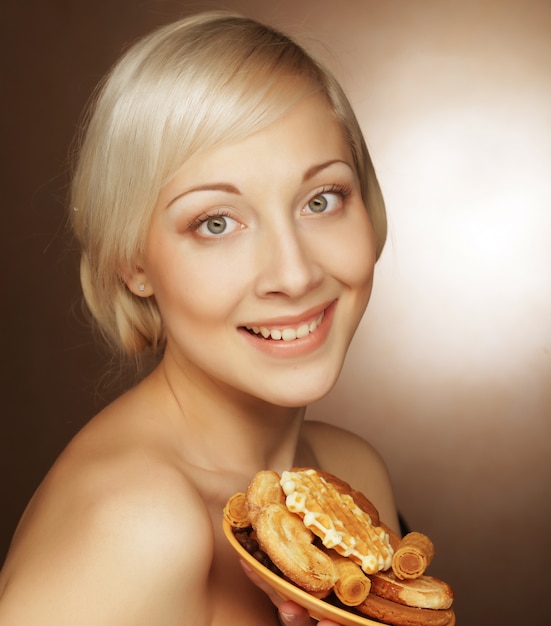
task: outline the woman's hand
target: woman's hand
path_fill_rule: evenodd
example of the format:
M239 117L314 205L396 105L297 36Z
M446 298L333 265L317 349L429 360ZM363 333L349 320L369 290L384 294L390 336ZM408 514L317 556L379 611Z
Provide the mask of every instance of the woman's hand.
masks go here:
M318 622L311 618L306 610L295 603L289 601L285 601L278 605L278 609L280 622L284 626L311 626L315 624L319 626L342 626L333 620L324 619Z
M341 626L340 624L331 620L324 619L318 622L310 617L306 609L291 601L286 600L279 595L274 589L267 584L245 563L241 561L242 568L250 580L267 594L273 603L278 608L279 618L282 626L313 626L316 624L319 626Z

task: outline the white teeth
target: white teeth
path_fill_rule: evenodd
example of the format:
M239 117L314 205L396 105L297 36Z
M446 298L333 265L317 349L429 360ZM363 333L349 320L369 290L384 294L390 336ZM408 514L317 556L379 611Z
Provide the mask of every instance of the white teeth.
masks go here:
M260 335L266 339L289 341L306 337L310 333L314 332L322 322L324 315L323 311L317 319L308 324L303 324L296 328L274 329L270 329L266 327L250 326L246 326L247 329L257 335Z
M291 341L296 339L297 337L297 333L294 329L288 328L283 330L281 334L284 341Z

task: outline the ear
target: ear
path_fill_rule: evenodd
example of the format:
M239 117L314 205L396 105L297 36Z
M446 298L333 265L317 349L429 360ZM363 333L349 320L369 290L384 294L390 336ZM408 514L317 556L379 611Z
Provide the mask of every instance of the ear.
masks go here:
M143 268L138 267L131 271L127 271L121 274L123 280L130 291L136 296L145 298L153 295L153 289L150 282L148 280L146 273Z

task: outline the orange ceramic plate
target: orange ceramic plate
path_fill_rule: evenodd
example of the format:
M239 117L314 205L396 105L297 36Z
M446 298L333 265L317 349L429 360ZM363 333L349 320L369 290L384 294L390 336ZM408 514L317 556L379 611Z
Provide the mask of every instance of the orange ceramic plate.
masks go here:
M241 559L247 563L259 576L287 600L291 600L308 610L309 614L316 620L331 619L344 626L385 626L381 622L377 622L332 605L322 600L318 599L272 572L260 563L240 545L233 533L231 526L224 519L223 528L226 537Z

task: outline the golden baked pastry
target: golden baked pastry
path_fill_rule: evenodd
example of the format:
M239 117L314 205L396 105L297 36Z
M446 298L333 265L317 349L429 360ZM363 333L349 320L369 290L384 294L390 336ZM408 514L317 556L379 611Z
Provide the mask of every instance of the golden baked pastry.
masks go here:
M284 504L275 504L268 505L257 514L255 526L256 537L260 547L268 554L276 566L289 578L299 586L307 591L315 593L328 592L333 588L338 579L337 569L330 557L313 544L314 535L305 527L300 518L288 511Z
M402 540L396 550L392 558L392 568L395 575L400 579L416 579L423 575L432 560L434 553L434 547L431 540L425 535L414 531L406 535Z
M378 572L371 577L371 589L374 594L401 604L419 608L434 609L447 609L451 607L454 597L451 587L445 582L431 576L423 575L415 579L399 580L391 570L386 572Z
M223 511L224 519L234 528L246 528L250 526L251 522L249 516L245 493L236 493L230 497L225 506Z
M356 607L361 613L371 618L377 619L387 624L391 624L394 626L452 626L455 622L455 618L453 610L435 610L412 607L394 602L385 598L378 596L371 592L363 603Z
M333 590L337 598L346 606L356 606L366 599L371 589L371 580L362 570L358 565L346 557L344 557L332 550L327 551L336 568L338 578L334 585Z
M393 552L387 533L380 527L373 524L370 516L356 504L351 495L340 492L313 468L296 471L283 471L281 478L281 484L286 497L286 505L289 510L301 516L305 526L320 538L324 546L333 549L341 555L349 558L360 566L365 573L370 574L391 566Z
M424 574L434 554L434 547L429 538L421 533L411 532L402 539L380 520L378 511L365 496L337 477L313 468L296 468L279 475L272 471L257 472L244 493L236 494L229 499L223 515L239 535L246 534L259 549L254 551L255 557L272 569L314 596L393 626L454 626L453 591L447 583Z
M257 516L267 505L275 503L285 504L285 497L280 484L280 477L275 471L265 470L257 473L250 482L246 491L246 500L248 511L248 516L253 526L255 525Z

